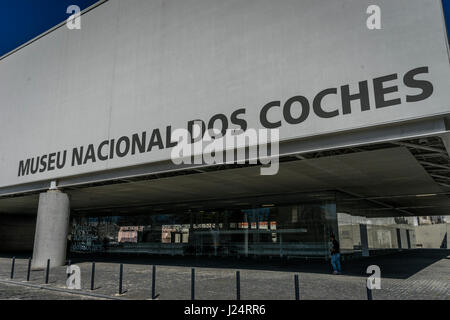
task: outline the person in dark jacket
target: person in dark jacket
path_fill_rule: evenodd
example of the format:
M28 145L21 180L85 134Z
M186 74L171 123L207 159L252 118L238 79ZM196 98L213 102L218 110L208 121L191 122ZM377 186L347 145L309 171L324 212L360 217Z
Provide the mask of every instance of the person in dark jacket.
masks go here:
M333 269L333 274L337 274L341 273L340 254L340 249L339 242L336 240L334 235L330 235L330 240L332 244L332 246L330 250L331 256L331 262Z

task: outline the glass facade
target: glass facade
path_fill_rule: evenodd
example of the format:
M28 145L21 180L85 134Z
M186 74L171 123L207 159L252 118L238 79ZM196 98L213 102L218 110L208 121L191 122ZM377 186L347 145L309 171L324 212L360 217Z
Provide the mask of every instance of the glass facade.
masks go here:
M415 233L411 218L368 218L381 209L337 192L317 193L289 194L251 199L230 200L180 206L179 204L162 207L128 209L124 212L86 212L72 215L71 252L133 253L161 255L235 257L254 257L258 256L281 257L329 257L329 235L333 233L340 242L342 254L364 254L370 250L415 248Z
M362 243L361 234L367 234L367 249L372 250L395 249L402 249L415 248L415 231L412 219L404 218L368 218L360 216L355 216L345 213L337 213L338 221L340 245L343 252L351 253L360 252L362 249ZM361 232L362 227L366 228L366 232Z
M414 226L417 222L417 217L398 217L399 212L392 211L389 207L376 205L372 202L363 199L353 198L341 193L336 193L337 213L340 243L342 252L347 253L360 253L364 251L363 249L370 250L406 249L415 247L415 230Z
M142 253L164 255L229 256L320 256L327 255L329 248L328 241L330 233L337 233L336 206L334 202L313 202L293 205L269 205L265 207L240 209L207 210L170 213L149 212L148 214L111 216L77 215L72 220L71 247L72 252Z

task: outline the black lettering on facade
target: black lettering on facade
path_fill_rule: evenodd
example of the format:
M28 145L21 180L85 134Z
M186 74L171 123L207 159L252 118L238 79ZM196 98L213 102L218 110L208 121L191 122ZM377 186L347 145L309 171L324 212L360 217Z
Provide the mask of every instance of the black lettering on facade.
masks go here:
M166 129L166 148L172 148L178 145L178 142L172 142L172 128L171 126L167 126Z
M191 139L191 143L194 143L200 141L204 137L206 130L206 125L204 121L199 119L195 119L197 120L192 120L188 122L188 131L190 135ZM199 136L194 136L194 126L196 127L200 126L201 128L201 134L197 135Z
M242 118L238 118L239 115L245 115L246 113L246 109L244 108L240 109L239 109L232 113L231 118L231 123L240 127L240 130L244 132L247 130L248 126L247 122L246 120Z
M63 153L63 155L61 158L61 152L58 152L57 155L57 161L56 163L57 169L62 169L64 168L66 163L67 152L66 149Z
M96 162L95 149L93 144L90 144L87 149L87 151L84 159L83 164L87 164L90 160L93 164L94 163Z
M297 97L290 98L285 104L283 110L284 117L287 123L292 124L299 124L303 122L308 118L310 111L310 105L307 99L303 96L295 96ZM301 113L299 117L295 118L292 114L292 108L294 104L299 104L301 107Z
M41 157L40 162L40 168L39 172L42 173L46 171L47 169L47 163L46 161L48 157L49 156L45 155Z
M416 102L424 100L430 97L433 93L434 89L432 83L428 81L424 80L415 80L415 76L419 74L424 74L429 72L428 67L417 68L412 70L405 74L404 79L404 83L407 87L420 89L423 91L417 95L407 95L406 102Z
M163 140L159 129L155 129L152 134L149 145L147 151L147 152L151 152L153 148L153 147L157 146L160 150L165 148L164 147Z
M278 128L282 126L282 122L281 121L275 122L270 122L267 115L268 113L272 108L281 107L281 102L279 101L272 101L264 106L261 111L260 114L260 121L264 128L270 129L274 129Z
M116 150L116 152L118 157L121 158L126 157L130 150L130 140L128 137L124 136L117 141ZM122 152L122 147L123 145L125 146Z
M55 170L56 159L54 158L58 155L55 153L53 153L48 156L48 171L51 171Z
M33 158L31 161L31 164L30 171L32 175L36 174L39 170L39 163L40 157L35 158L37 159Z
M114 157L115 141L115 139L112 139L110 145L110 154L109 159L113 159Z
M19 162L19 166L18 175L19 177L22 176L28 175L30 170L30 165L31 159L26 159L28 160L24 161L23 160Z
M229 126L229 124L227 116L223 114L215 114L210 120L208 124L208 128L210 136L211 137L215 139L216 138L220 138L226 135L226 131L228 130ZM217 121L221 121L221 131L220 129L221 134L219 135L217 134L212 130L216 128L215 125Z
M72 155L72 164L71 162L72 167L78 165L76 166L82 165L83 161L84 146L83 148L83 146L79 148L73 148Z
M146 132L143 132L140 137L139 134L134 134L132 137L132 150L131 154L134 155L136 154L136 148L139 152L140 153L144 153L146 150Z
M101 143L100 144L97 150L97 159L100 161L104 161L108 160L108 156L103 154L103 148L109 145L109 141L107 140L106 140Z
M335 117L339 115L339 110L337 109L333 111L326 111L323 109L322 102L325 96L332 94L337 94L337 89L335 88L331 88L329 89L323 90L323 91L316 95L316 96L313 102L313 108L316 115L321 118L331 118Z
M354 94L350 94L350 86L346 85L341 87L341 97L343 114L345 115L351 113L351 102L356 100L360 100L361 111L366 111L370 110L370 103L368 85L368 81L360 81L359 84L359 92Z
M401 99L399 98L390 100L386 100L385 96L386 94L398 92L398 86L384 87L385 82L392 81L398 79L398 74L393 74L373 79L375 99L376 104L376 108L382 108L401 104Z

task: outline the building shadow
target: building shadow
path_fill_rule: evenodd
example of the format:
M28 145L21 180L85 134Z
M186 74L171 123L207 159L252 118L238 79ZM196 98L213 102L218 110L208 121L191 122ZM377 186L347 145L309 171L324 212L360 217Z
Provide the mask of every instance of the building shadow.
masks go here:
M287 272L332 274L330 262L323 259L304 259L256 258L202 257L158 256L123 254L72 254L69 258L72 264L94 262L132 264L153 266L171 266L191 268L208 268L246 270L277 271ZM376 265L380 267L383 278L405 279L410 277L431 265L443 259L450 259L450 249L413 249L409 250L397 251L369 257L347 257L342 263L343 272L342 276L356 276L367 277L367 266Z

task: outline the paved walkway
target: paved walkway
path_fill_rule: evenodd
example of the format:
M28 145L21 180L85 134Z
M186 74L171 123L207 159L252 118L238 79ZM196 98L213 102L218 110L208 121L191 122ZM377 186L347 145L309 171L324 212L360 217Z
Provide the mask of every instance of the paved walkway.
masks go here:
M12 285L0 283L0 300L87 300L96 299L80 295L74 295L69 293L57 292L22 286Z
M367 295L365 286L366 280L365 270L369 265L376 264L380 266L382 274L382 289L374 292L374 299L438 299L450 300L450 250L428 250L424 249L344 262L344 275L332 275L328 264L324 262L309 262L291 261L282 265L276 261L238 261L234 260L173 258L121 259L124 263L124 276L123 287L126 293L120 297L127 299L151 299L152 264L156 264L156 292L162 300L190 300L191 268L196 267L196 299L203 300L215 299L220 300L234 300L236 296L235 272L240 269L241 287L241 300L294 300L294 275L299 274L301 299L366 299ZM111 259L101 261L97 257L95 287L94 294L118 298L119 276L119 261ZM0 299L94 299L90 297L27 287L7 285L2 281L0 285ZM65 266L51 269L49 287L54 288L65 289ZM81 268L83 291L90 292L91 262L73 261ZM16 259L15 282L26 282L27 259ZM11 259L4 256L0 260L0 280L8 280L10 275ZM45 271L32 271L30 285L44 285Z

